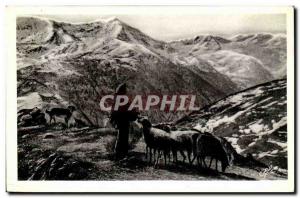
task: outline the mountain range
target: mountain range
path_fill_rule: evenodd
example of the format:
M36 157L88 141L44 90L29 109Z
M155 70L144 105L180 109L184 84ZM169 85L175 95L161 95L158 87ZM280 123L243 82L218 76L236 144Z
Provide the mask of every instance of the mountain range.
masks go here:
M277 79L286 77L286 36L282 34L263 33L249 34L240 34L227 38L215 35L198 35L191 39L167 42L154 39L135 28L115 18L88 23L73 24L32 17L18 17L17 22L17 63L18 85L18 109L35 107L48 108L59 105L66 105L71 104L75 105L80 115L90 124L101 125L101 120L107 116L109 112L101 112L98 106L101 96L113 93L116 87L123 82L127 82L131 94L196 94L197 104L202 107L212 103L228 95L259 84ZM150 112L154 120L172 120L182 115L162 112Z

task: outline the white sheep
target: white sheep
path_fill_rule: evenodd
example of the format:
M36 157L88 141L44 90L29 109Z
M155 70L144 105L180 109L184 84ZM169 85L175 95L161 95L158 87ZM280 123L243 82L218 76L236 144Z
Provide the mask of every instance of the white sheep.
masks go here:
M169 156L171 149L171 141L170 134L163 130L152 127L152 125L148 119L144 118L143 117L140 121L140 122L143 126L143 130L144 138L146 145L146 156L147 156L149 152L150 156L150 163L152 160L152 150L154 150L154 159L155 157L156 150L158 152L156 160L155 165L157 164L161 154L161 151L164 155L164 160L166 165L167 163L167 156Z
M172 140L171 145L172 143L171 148L173 156L173 161L176 162L177 162L177 152L178 150L181 154L183 158L183 162L185 161L186 157L184 153L185 150L187 153L188 159L190 164L192 164L191 155L195 149L196 144L196 140L199 134L199 132L192 130L186 130L184 131L172 131L170 132L170 136Z

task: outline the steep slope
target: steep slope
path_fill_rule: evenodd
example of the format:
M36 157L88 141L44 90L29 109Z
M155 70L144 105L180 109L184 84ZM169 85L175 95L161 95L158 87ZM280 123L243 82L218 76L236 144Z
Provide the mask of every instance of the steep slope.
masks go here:
M226 75L241 88L244 89L268 81L272 81L273 77L264 67L261 61L253 57L246 55L226 50L222 50L215 52L202 55L198 55L202 58L214 62L213 66L217 71Z
M196 44L192 49L192 51L204 50L207 51L211 50L215 51L216 50L220 50L222 49L222 45L225 44L230 43L231 41L221 37L217 36L208 35L206 36L199 36L195 37L194 42Z
M208 59L202 58L203 57L189 56L183 56L179 54L181 53L175 53L177 54L173 54L173 56L169 59L175 64L187 68L195 73L202 74L201 77L216 87L222 90L227 95L233 92L231 91L233 90L237 90L241 87L233 80L235 79L230 79L231 76L226 73L222 71L218 71L218 68L216 68L214 63Z
M240 154L250 154L255 158L267 164L287 169L287 127L286 80L278 80L262 84L230 96L202 109L198 112L194 112L176 122L178 126L193 127L204 132L209 132L226 138Z
M242 34L236 35L228 39L218 36L209 35L203 36L198 36L192 39L187 39L179 41L170 42L169 45L181 54L198 57L200 58L204 56L202 55L217 53L221 50L229 51L244 55L249 56L249 64L245 59L244 62L247 65L251 64L252 60L255 59L259 60L262 68L265 74L269 73L267 79L263 82L267 82L270 78L268 77L272 76L272 79L277 79L286 76L286 38L285 34L280 34L260 33L258 34ZM226 61L231 65L235 64L234 61ZM227 53L229 59L232 55L231 53ZM254 84L250 84L250 85L246 87L250 87ZM255 72L255 68L253 68L253 72Z
M236 35L231 38L232 41L237 42L241 42L248 43L257 44L261 46L269 45L272 47L277 46L275 45L284 47L285 45L286 39L284 34L277 34L263 33L260 33L256 34L242 34Z
M18 33L17 34L17 42L18 44L23 43L35 43L40 44L45 42L51 37L52 29L51 23L49 21L36 18L32 17L18 17L16 22L17 26L16 28Z
M258 34L251 34L237 35L232 38L234 42L227 48L234 51L252 56L256 58L261 61L274 77L275 79L280 78L286 76L286 58L287 60L286 53L287 55L286 46L286 35L281 33L279 34L262 33Z
M259 34L243 34L234 36L231 40L235 41L229 48L232 50L245 54L250 55L260 60L275 78L281 78L286 76L286 52L287 54L286 47L286 34L279 34L261 33Z

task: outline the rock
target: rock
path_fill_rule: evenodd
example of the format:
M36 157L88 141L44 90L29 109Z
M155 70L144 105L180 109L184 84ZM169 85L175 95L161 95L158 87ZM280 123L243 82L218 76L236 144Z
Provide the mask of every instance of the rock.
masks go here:
M75 179L76 175L75 173L71 173L67 176L71 179Z
M55 134L51 133L46 133L43 138L44 139L53 139L57 136Z
M21 133L30 133L38 131L42 131L45 130L45 125L30 126L24 127L19 127L19 124L18 126L18 132Z
M27 115L23 115L20 120L21 122L24 121L24 122L28 121L32 119L32 116L28 114Z
M47 120L46 122L45 114L43 113L39 113L39 114L35 116L37 117L34 117L33 121L34 123L39 125L46 124Z
M67 128L67 126L63 123L57 122L59 123L55 123L51 125L51 129L54 130L63 130Z
M19 111L21 112L18 116L18 126L24 127L27 126L43 125L46 124L45 114L41 112L42 111L38 108L36 107L32 109L24 109Z
M38 148L34 148L33 147L32 152L37 152L42 150Z
M21 137L23 139L24 139L30 136L29 134L26 134Z

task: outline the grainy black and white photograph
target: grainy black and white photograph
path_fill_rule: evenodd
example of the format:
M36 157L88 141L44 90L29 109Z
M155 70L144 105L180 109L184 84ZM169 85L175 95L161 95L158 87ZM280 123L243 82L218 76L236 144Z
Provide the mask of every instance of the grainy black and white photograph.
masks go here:
M232 12L221 13L215 12L203 13L199 10L198 14L190 13L151 14L113 13L105 14L47 13L38 13L17 15L15 19L16 92L17 96L16 123L11 123L17 127L17 181L122 181L135 180L224 181L237 180L246 181L261 180L265 181L274 180L287 181L289 178L288 139L293 131L288 131L288 100L287 96L288 66L288 53L288 23L290 23L287 13L281 12L236 13Z

